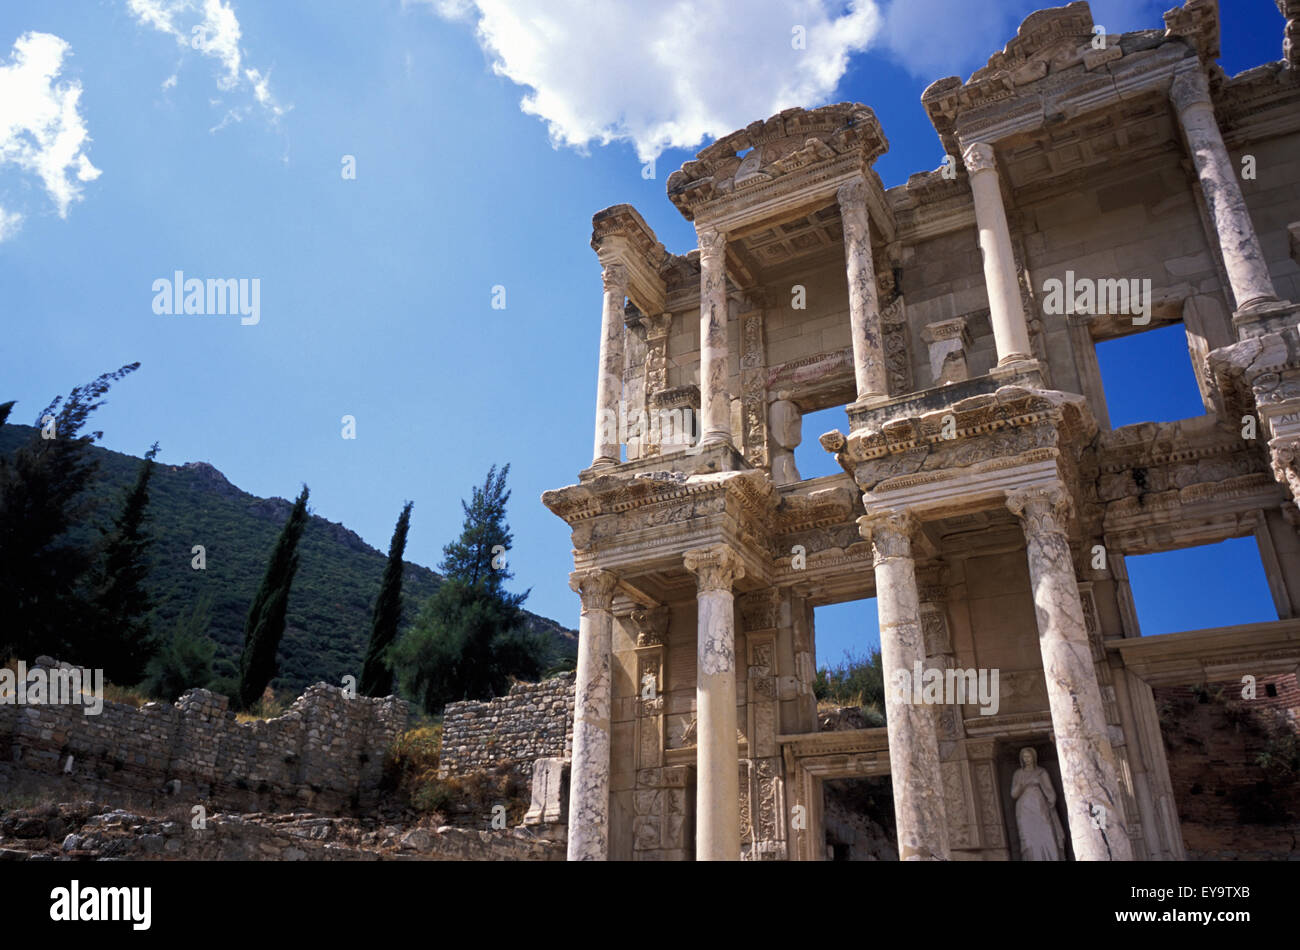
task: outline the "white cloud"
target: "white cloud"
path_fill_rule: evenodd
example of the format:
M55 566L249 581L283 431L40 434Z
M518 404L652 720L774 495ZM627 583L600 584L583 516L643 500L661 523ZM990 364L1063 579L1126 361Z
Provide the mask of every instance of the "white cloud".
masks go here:
M18 212L10 213L0 207L0 243L14 236L20 228L24 217Z
M81 183L96 179L102 173L90 161L84 150L90 139L78 106L83 87L77 80L55 83L70 45L60 37L48 33L28 32L16 39L8 64L0 65L0 166L11 165L38 176L61 216L66 218L69 204L82 198ZM20 213L0 210L0 241L13 234L23 219Z
M528 89L520 108L546 121L554 144L582 148L593 142L631 141L644 161L668 147L692 147L786 108L824 103L834 93L852 54L868 47L880 28L880 17L874 0L850 0L847 10L833 0L747 0L742 12L733 0L642 0L636 3L586 2L579 0L419 0L441 16L469 21L495 72ZM803 28L804 49L795 48L795 28Z
M584 148L592 143L632 142L644 161L668 147L692 147L790 106L817 106L833 96L852 55L871 48L926 82L952 75L967 77L1010 40L1025 16L1046 5L1040 0L847 0L778 0L685 0L638 0L634 3L584 0L402 0L404 6L421 6L446 19L470 24L494 71L527 89L520 108L547 123L553 144ZM1092 0L1093 17L1111 33L1163 27L1160 11L1170 0ZM793 28L804 27L805 49L793 49Z
M127 0L127 8L141 24L173 37L182 48L194 51L215 61L218 69L217 87L225 92L241 88L246 81L256 102L276 119L288 110L277 102L270 90L268 73L244 65L244 54L240 45L242 32L233 7L222 0ZM233 107L217 128L223 127L231 121L241 121L248 112L247 108ZM164 81L164 89L176 86L176 76Z

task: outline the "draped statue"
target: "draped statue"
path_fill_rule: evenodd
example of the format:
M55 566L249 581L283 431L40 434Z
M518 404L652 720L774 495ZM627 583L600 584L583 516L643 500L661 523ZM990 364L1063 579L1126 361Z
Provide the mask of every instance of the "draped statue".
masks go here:
M1056 861L1065 860L1064 832L1055 808L1056 796L1049 773L1037 764L1037 756L1034 748L1026 747L1020 750L1021 767L1013 774L1011 794L1015 803L1015 814L1021 849L1021 859L1028 861Z

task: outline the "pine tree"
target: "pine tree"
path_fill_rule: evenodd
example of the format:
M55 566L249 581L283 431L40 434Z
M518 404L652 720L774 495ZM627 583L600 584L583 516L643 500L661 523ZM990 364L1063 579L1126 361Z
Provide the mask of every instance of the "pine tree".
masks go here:
M438 568L445 576L458 579L472 587L483 586L488 592L498 595L503 593L504 582L514 576L504 564L504 553L512 547L513 536L506 522L506 508L511 493L504 487L510 467L508 463L498 472L495 465L490 468L482 488L474 487L470 504L461 502L465 517L461 536L443 548L444 558ZM527 598L527 592L514 598L517 606Z
M44 652L74 663L80 660L70 652L75 634L93 622L93 610L84 585L94 561L94 549L68 536L70 528L85 521L95 504L85 491L99 466L88 449L103 433L83 431L90 415L103 404L103 398L113 383L139 369L135 362L73 389L65 401L57 396L36 418L37 433L10 458L0 458L0 624L0 656L31 658Z
M152 601L144 585L149 572L148 551L152 540L144 529L144 521L149 501L149 486L159 445L155 442L143 459L134 484L128 494L121 514L114 519L112 532L106 532L101 565L96 571L92 594L97 623L90 627L83 647L76 651L80 662L89 667L102 669L107 680L122 685L136 684L144 677L148 663L161 647L152 633L150 618Z
M402 609L401 590L404 565L403 560L413 503L407 501L399 516L391 542L387 563L374 609L370 639L361 677L360 690L362 695L377 697L389 695L392 691L392 674L386 654L396 637Z
M513 575L505 568L504 557L513 539L504 517L510 493L504 488L509 465L498 472L493 465L482 488L475 487L470 504L462 503L465 518L461 537L444 547L444 558L439 567L445 577L436 593L424 604L415 622L392 650L392 668L400 671L402 690L433 715L449 702L466 699L487 699L507 692L512 678L536 678L547 661L547 648L540 638L527 631L521 605L529 593L517 595L505 592L503 582Z
M299 561L296 548L307 523L308 488L305 484L278 539L260 587L250 608L246 623L244 648L240 663L239 705L246 710L256 702L277 672L276 654L285 629L289 594Z
M212 596L208 594L199 598L188 613L178 618L170 637L148 664L143 686L147 694L158 699L174 701L188 689L207 686L212 679L216 643L207 636L212 612Z

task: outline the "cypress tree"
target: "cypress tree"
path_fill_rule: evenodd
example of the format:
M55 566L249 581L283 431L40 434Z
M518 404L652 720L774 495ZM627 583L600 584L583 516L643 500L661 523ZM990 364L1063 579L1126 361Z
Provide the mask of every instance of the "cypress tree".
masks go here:
M305 484L278 539L260 587L250 608L246 623L244 648L240 663L239 705L246 710L256 702L277 672L276 654L285 629L289 593L299 562L296 549L308 519L307 507L308 489Z
M406 502L399 516L390 545L388 559L373 614L371 635L361 677L360 690L362 695L377 697L389 695L392 691L392 673L387 664L386 652L395 639L401 615L401 592L404 552L413 502Z
M38 414L32 439L9 458L0 458L0 617L0 655L30 659L43 652L71 662L81 662L73 653L75 635L93 622L93 610L85 589L87 577L95 561L93 549L82 540L70 536L70 529L86 520L95 504L86 491L99 466L88 449L103 433L82 432L91 414L99 407L111 385L140 367L135 362L73 389L65 401L57 396Z
M147 665L160 646L153 637L149 615L153 605L144 584L149 570L147 560L151 539L144 529L144 520L149 501L149 486L159 445L155 442L143 459L134 484L128 494L121 514L117 516L104 544L102 562L94 580L92 597L97 620L83 649L77 652L86 666L102 669L109 682L125 685L137 683L144 677Z

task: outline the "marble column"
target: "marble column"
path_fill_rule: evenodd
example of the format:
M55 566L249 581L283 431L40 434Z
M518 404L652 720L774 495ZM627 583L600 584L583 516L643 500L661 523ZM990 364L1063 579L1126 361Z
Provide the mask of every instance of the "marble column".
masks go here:
M605 264L602 275L604 289L597 397L594 453L592 467L606 467L618 464L621 460L619 429L624 363L624 309L628 286L628 277L625 265L616 261Z
M727 343L728 313L725 258L726 235L718 231L704 230L698 233L701 268L700 321L700 365L699 384L701 407L701 444L732 443L730 398L726 388L728 373Z
M685 567L697 577L697 695L696 860L740 860L739 771L733 583L745 574L740 558L729 546L719 545L687 551L684 558Z
M936 724L936 709L913 701L910 686L905 695L897 686L901 670L910 684L916 669L927 665L911 539L918 525L907 512L886 512L858 519L863 535L871 541L873 548L890 762L900 860L948 860L949 854Z
M1238 310L1248 310L1277 300L1276 292L1244 198L1237 180L1238 171L1227 150L1217 123L1206 77L1199 64L1176 75L1170 90L1170 98L1184 133L1218 237L1222 257Z
M1032 359L1032 352L1009 229L1003 204L994 150L990 144L975 142L964 150L963 159L969 175L990 309L990 316L998 358L998 365Z
M844 234L852 343L858 403L888 394L888 382L884 354L880 312L872 254L865 181L859 178L840 186L837 193Z
M578 660L576 678L567 855L569 860L608 860L609 787L610 777L612 602L617 583L616 576L604 570L589 570L571 574L570 585L581 596Z
M1062 484L1058 483L1008 491L1007 506L1020 518L1027 541L1027 554L1049 703L1074 854L1077 860L1133 860L1120 799L1119 773L1108 730L1066 530L1070 499Z

